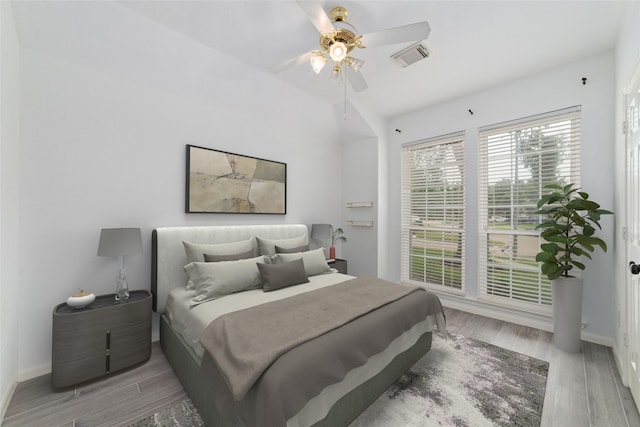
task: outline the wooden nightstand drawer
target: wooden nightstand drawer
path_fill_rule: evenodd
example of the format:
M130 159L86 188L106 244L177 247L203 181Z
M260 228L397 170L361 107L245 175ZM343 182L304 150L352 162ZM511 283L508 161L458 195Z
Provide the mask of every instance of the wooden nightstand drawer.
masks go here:
M131 291L129 302L115 302L113 294L98 296L95 302L83 309L74 309L64 304L57 305L53 313L52 356L52 385L56 388L64 387L100 377L145 361L149 359L151 347L151 294L147 291Z

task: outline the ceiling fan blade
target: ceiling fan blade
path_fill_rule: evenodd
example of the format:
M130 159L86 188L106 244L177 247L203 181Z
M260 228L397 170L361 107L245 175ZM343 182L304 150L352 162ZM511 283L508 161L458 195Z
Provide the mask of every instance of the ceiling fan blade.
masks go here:
M430 33L430 27L427 21L407 25L388 29L366 34L362 36L362 44L366 47L371 47L398 43L419 41L427 39Z
M310 58L313 52L308 52L306 53L278 64L269 67L268 70L273 73L278 73L292 67L299 65L303 63L309 63Z
M349 82L352 88L356 92L362 92L368 88L366 81L360 71L356 72L351 70L347 70L346 75Z
M297 3L303 10L308 17L312 22L319 32L324 33L330 33L334 31L334 27L330 19L326 13L323 9L318 3L300 0L298 0Z

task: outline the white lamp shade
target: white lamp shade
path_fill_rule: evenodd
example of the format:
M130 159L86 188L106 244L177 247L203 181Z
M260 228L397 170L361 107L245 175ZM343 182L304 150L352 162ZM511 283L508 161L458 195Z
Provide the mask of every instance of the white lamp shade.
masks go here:
M313 70L318 75L325 65L327 60L322 56L318 54L314 55L312 55L310 59L311 66Z
M340 82L342 81L342 71L340 66L336 65L335 65L330 76L331 81Z
M350 64L349 64L351 68L354 72L358 72L364 63L364 61L356 58L351 58Z
M329 52L331 59L335 61L336 62L341 62L347 55L347 49L346 45L342 42L336 42L331 45Z
M101 230L98 252L97 256L124 256L142 252L141 231L139 228L111 228Z

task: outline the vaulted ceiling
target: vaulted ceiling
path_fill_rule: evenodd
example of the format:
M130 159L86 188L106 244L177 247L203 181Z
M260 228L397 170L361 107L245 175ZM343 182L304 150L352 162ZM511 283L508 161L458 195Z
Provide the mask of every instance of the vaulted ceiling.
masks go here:
M429 58L403 69L390 58L391 54L409 45L405 43L363 49L353 55L365 61L362 72L368 83L367 91L355 93L347 86L347 97L379 116L391 117L514 80L612 49L615 45L618 30L624 24L627 2L621 1L318 1L326 12L338 5L348 8L350 21L362 34L421 21L429 21L431 32L425 43L430 52ZM212 63L197 57L198 51L171 52L175 59L190 65L185 75L208 73L213 84L233 79L239 63L333 104L343 102L345 86L329 80L329 66L317 76L306 62L277 74L269 74L268 67L318 47L319 34L297 2L292 0L272 1L123 1L111 6L108 14L91 12L101 6L96 2L15 2L14 9L21 43L27 47L43 50L65 58L99 64L100 55L128 64L131 69L147 69L160 66L154 56L145 54L144 34L147 26L161 25L170 29L178 37L191 39L206 48L221 52L233 60Z

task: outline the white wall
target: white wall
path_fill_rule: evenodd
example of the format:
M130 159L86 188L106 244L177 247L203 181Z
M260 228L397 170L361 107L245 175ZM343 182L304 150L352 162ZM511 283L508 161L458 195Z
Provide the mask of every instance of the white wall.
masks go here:
M377 203L374 207L377 213L377 220L376 224L377 234L377 276L384 279L392 280L388 270L390 257L389 246L389 201L390 193L394 193L399 190L390 188L388 177L389 175L388 169L389 163L388 155L389 151L389 142L388 135L390 131L387 119L379 116L368 111L365 105L358 105L357 107L368 127L377 140Z
M376 276L378 269L378 260L377 256L378 244L377 232L379 223L378 214L378 138L373 137L364 139L346 142L342 147L343 159L342 184L343 202L342 207L345 235L348 239L346 243L342 244L342 251L348 262L348 273L357 276ZM347 208L346 204L350 202L363 202L368 201L374 202L372 207L352 208ZM347 226L347 221L372 221L375 226L371 227Z
M19 151L20 92L20 68L18 40L12 10L8 2L0 2L0 53L0 225L0 400L0 421L19 370L18 337L18 307L16 303L18 296L30 293L20 288L18 273L18 258L19 242L18 235L19 219L18 200L19 178L19 164L17 160Z
M477 163L478 127L582 104L582 187L605 208L614 209L613 195L614 183L612 171L614 167L613 153L615 136L614 125L614 52L608 52L577 62L443 104L435 107L390 119L389 182L392 189L389 202L390 252L395 255L389 259L391 276L398 281L400 277L400 152L402 144L462 130L466 132L466 199L467 203L466 230L467 247L466 256L466 284L469 301L477 296L477 275L478 219L474 208L477 204ZM614 250L605 254L597 253L585 272L585 286L583 320L588 323L584 333L609 339L614 334L613 265ZM613 229L615 218L607 217L603 221L603 238L613 246ZM587 85L582 84L581 77L587 77ZM402 133L393 132L397 127Z
M623 227L628 225L631 219L626 216L624 201L625 195L625 166L626 162L625 141L625 136L622 130L622 123L625 119L624 100L623 94L635 71L640 65L640 2L628 2L626 14L627 20L626 24L621 30L617 44L615 61L616 65L615 104L615 166L614 170L615 184L615 210L618 214L617 219L614 251L615 249L615 305L620 313L615 322L614 351L618 364L622 371L622 377L626 384L627 350L624 343L624 335L629 316L626 312L626 306L627 302L625 286L625 281L628 276L628 264L629 260L626 255L626 243L623 232Z
M150 231L157 226L209 224L290 223L340 222L340 195L333 191L341 181L341 168L327 174L326 165L340 165L339 142L333 135L331 108L283 84L262 82L264 76L256 74L251 85L259 86L261 90L252 90L231 77L214 81L201 96L193 86L180 93L174 85L167 91L156 81L134 81L120 77L120 73L103 71L22 48L22 113L20 169L20 288L38 296L20 301L20 371L45 371L50 360L51 336L51 312L55 306L80 287L102 295L115 291L116 260L96 256L99 233L102 227L141 227L144 253L126 258L129 286L133 289L150 289ZM287 216L184 214L185 143L288 163ZM325 132L310 132L305 123L326 124ZM218 84L218 93L234 93L233 103L223 96L207 96Z

